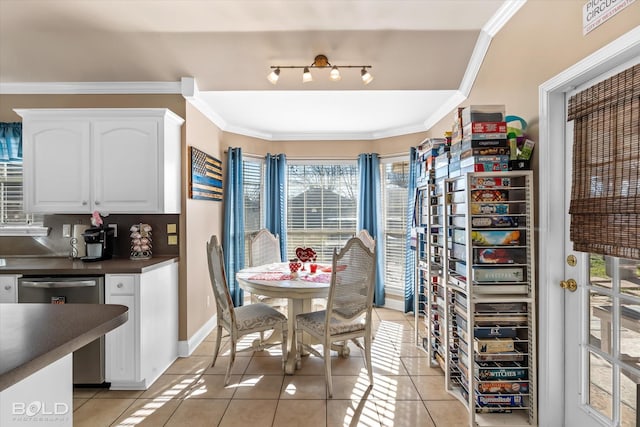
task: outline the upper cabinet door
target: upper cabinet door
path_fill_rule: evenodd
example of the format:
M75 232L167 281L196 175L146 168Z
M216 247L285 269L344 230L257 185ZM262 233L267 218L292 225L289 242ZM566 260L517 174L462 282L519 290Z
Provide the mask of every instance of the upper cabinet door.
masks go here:
M96 120L93 124L93 160L94 172L93 203L96 210L107 213L113 212L157 213L162 211L159 198L162 179L159 170L159 136L160 120L153 118L137 118L121 120Z
M26 211L36 213L83 213L95 211L105 214L179 213L181 202L181 128L184 120L168 109L151 108L145 109L15 109L24 120L23 127L24 196Z
M25 209L30 212L69 213L82 213L91 211L90 189L90 122L86 120L34 120L24 127L23 143L24 159L24 179Z

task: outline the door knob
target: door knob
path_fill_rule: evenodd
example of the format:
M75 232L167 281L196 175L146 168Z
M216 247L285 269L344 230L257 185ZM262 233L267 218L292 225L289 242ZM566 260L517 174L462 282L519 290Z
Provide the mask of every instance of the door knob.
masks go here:
M577 282L573 279L567 279L566 281L562 281L560 282L560 286L564 289L574 292L577 290Z

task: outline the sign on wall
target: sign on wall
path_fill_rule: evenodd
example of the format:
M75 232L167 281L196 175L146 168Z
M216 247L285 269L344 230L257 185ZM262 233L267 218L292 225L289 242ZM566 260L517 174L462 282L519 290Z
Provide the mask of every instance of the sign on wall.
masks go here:
M583 35L585 35L603 23L634 2L636 0L588 0L583 6Z
M223 201L223 189L222 166L221 161L194 147L190 147L191 169L191 173L189 189L189 197L193 199Z

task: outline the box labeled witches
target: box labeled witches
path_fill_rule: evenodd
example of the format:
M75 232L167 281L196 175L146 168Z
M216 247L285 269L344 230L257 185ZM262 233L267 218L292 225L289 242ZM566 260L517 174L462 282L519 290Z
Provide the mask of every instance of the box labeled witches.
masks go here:
M521 380L527 380L529 370L517 362L503 361L499 361L495 362L476 362L474 370L475 376L482 381L508 380L512 381Z

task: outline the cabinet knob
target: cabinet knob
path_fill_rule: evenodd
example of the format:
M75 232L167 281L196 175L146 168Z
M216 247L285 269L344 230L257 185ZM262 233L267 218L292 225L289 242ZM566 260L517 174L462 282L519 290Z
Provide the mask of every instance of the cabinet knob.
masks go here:
M123 284L121 283L119 283L115 286L118 288L122 288L123 286Z
M12 286L10 285L6 285L5 284L4 289L7 291L11 290Z
M94 203L95 205L99 205L100 203L100 202L96 200Z
M82 201L82 205L85 206L87 205L87 201Z

